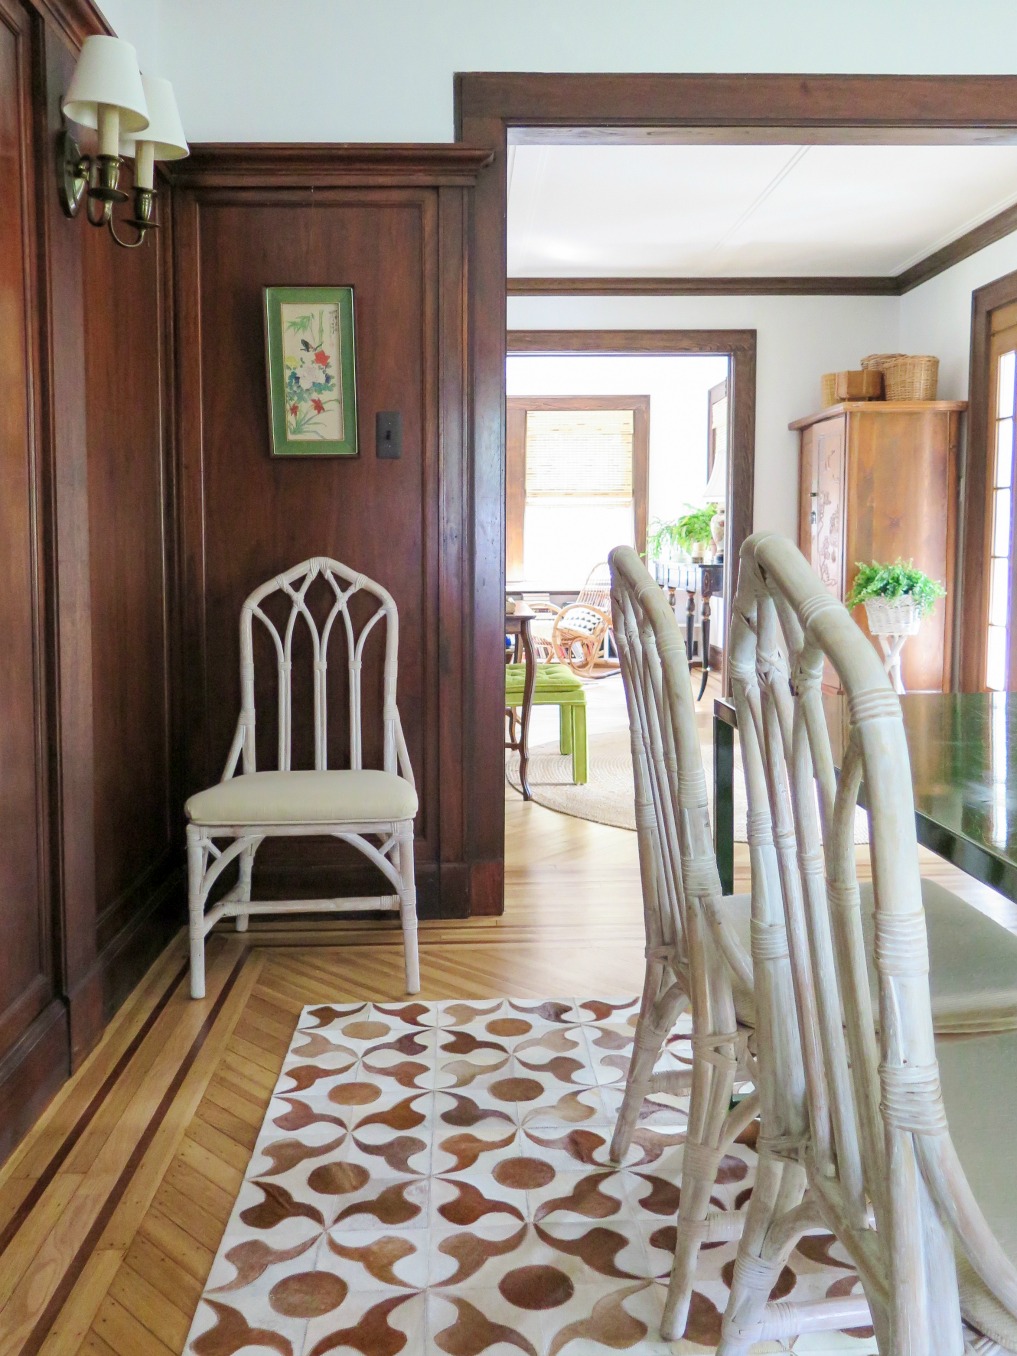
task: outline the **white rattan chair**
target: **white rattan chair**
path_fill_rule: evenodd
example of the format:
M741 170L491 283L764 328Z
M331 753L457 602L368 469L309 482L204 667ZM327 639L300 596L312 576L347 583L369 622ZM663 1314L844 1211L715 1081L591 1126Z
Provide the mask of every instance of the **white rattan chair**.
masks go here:
M741 1212L710 1209L721 1160L732 1141L756 1116L756 1098L750 1095L731 1108L735 1079L753 1077L747 1043L754 1024L748 951L749 897L722 898L710 827L706 785L685 644L672 609L632 548L618 547L610 554L614 630L629 713L647 958L643 995L624 1097L611 1148L612 1159L623 1162L645 1099L650 1093L691 1093L667 1324L678 1334L685 1329L700 1246L739 1234ZM679 1015L690 1006L693 1030L691 1069L654 1074L654 1067Z
M401 915L408 992L419 991L413 828L418 802L396 702L398 625L395 602L384 588L334 560L317 556L289 569L255 590L244 603L240 620L241 711L221 783L194 795L186 802L191 986L192 997L204 997L204 943L207 933L223 917L235 917L238 932L246 929L250 914L391 910ZM370 897L251 901L254 856L266 837L332 836L358 849L388 881L390 893ZM254 620L265 626L276 660L278 738L274 769L258 771L256 745ZM310 640L308 664L313 692L313 769L293 770L294 640L302 620ZM344 769L329 768L329 641L341 630L346 644L345 682L348 717L348 761ZM364 768L363 669L366 643L373 632L382 644L381 770ZM211 889L234 860L240 869L238 882L206 911ZM308 596L315 579L325 605L316 609ZM286 621L268 614L280 605Z
M558 610L551 633L551 646L555 657L580 676L592 675L600 663L608 661L612 648L610 602L611 578L609 564L596 565L591 571L576 600Z
M958 900L954 914L962 926L951 932L943 907L923 906L908 753L899 704L875 650L789 541L763 533L744 543L730 639L731 673L748 794L752 872L752 943L759 1039L760 1157L717 1356L743 1356L756 1341L872 1323L882 1356L944 1356L1017 1350L1017 1183L1012 1144L1017 1098L1017 1037L1011 1016L1017 977L1017 939ZM767 1300L786 1258L804 1232L827 1229L843 1243L858 1270L865 1294L804 1303ZM849 735L840 775L836 777L821 695L824 660L834 666L848 699ZM858 881L853 816L864 781L875 913L870 914ZM934 1030L976 1031L980 1004L983 1034L959 1041Z

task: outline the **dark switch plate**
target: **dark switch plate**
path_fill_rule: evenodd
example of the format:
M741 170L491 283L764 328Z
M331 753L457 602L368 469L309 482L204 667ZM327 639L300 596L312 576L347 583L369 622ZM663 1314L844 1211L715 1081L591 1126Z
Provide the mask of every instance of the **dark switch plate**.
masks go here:
M397 459L402 456L402 424L401 413L397 411L382 411L376 413L376 454L378 458Z

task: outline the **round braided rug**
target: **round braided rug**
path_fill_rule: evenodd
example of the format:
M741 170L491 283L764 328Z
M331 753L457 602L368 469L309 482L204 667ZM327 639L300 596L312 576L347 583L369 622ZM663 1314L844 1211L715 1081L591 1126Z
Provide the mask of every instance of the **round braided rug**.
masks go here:
M584 785L575 785L572 780L571 756L560 754L557 743L540 744L531 751L529 759L529 780L533 802L559 813L631 831L635 830L634 790L629 734L626 729L615 729L602 733L590 732L588 759L589 781ZM736 749L734 775L734 838L736 842L747 842L747 807L739 757ZM506 774L509 784L521 794L518 753L512 752L506 758ZM704 742L702 747L709 794L712 802L713 745ZM856 812L854 842L868 842L867 821L863 810Z
M633 831L635 827L633 776L629 735L625 729L589 737L589 781L579 787L572 782L572 755L561 755L556 743L543 744L531 750L528 767L528 778L534 802L563 814ZM511 753L506 760L506 772L510 785L520 792L518 753Z

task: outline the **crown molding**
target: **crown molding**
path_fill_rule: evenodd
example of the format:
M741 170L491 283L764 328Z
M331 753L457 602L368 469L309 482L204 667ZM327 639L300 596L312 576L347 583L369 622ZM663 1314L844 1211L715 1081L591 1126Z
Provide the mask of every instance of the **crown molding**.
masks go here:
M27 0L33 9L64 36L73 47L80 48L86 37L94 35L116 36L113 30L92 0Z
M832 277L788 276L779 277L510 277L507 281L507 295L547 296L552 295L583 296L733 296L756 295L898 295L897 279L889 276Z
M194 145L188 158L174 163L172 177L174 184L183 187L256 187L263 184L309 187L349 186L363 180L374 186L469 186L493 159L493 151L455 144L429 143L354 144L350 143L202 143Z

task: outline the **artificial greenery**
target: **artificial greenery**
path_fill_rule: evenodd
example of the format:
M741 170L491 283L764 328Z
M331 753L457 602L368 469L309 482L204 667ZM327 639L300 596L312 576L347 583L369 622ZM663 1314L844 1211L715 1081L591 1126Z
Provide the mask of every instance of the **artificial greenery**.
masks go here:
M672 521L655 520L648 535L648 550L651 557L658 559L676 547L688 552L711 541L712 537L710 524L717 511L717 504L711 504L701 508L694 509Z
M932 609L937 599L946 595L944 586L914 566L913 562L899 558L891 563L855 563L858 571L846 601L848 607L853 608L867 601L880 600L888 602L914 602L919 616L925 617Z

